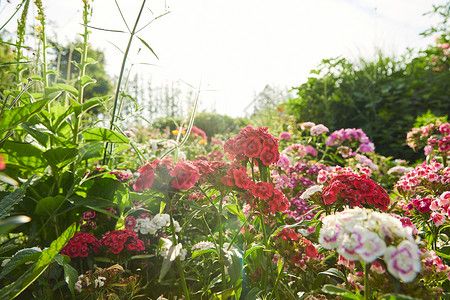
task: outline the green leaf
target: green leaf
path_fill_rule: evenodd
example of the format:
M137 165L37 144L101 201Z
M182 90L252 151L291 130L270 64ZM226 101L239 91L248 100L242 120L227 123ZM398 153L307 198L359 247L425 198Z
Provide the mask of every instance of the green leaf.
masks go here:
M82 87L84 87L90 84L97 82L96 80L87 75L83 75L85 76L81 77L80 82Z
M422 298L416 298L405 295L395 293L392 293L383 295L379 298L377 299L386 299L393 300L397 299L404 300L419 300Z
M16 253L15 255L11 257L10 261L4 266L0 274L0 279L7 275L8 274L17 267L27 262L32 261L36 261L39 257L41 255L41 251L35 249L29 248L25 248Z
M264 247L265 246L258 244L254 244L256 245L253 245L250 249L246 250L245 254L245 258L247 258L250 254L259 249L263 249Z
M93 143L86 144L82 146L79 150L80 154L80 160L85 160L94 158L98 158L102 157L103 153L103 147L104 147L103 143L99 142L95 143L96 142L91 142Z
M89 128L85 130L82 134L84 138L87 142L96 141L101 141L113 143L129 143L129 139L124 135L123 134L104 128L97 127L93 128Z
M16 107L8 110L1 115L0 116L0 135L9 130L14 128L20 124L27 121L34 115L41 111L43 107L47 105L47 104L54 99L43 99L45 100L40 100L30 104L24 105L26 106Z
M75 297L74 290L75 283L78 281L78 273L76 269L69 264L67 263L63 263L64 275L65 282L66 282L71 293L73 298Z
M40 145L44 146L42 147L47 147L47 144L49 140L49 135L47 132L43 132L41 129L37 129L34 125L28 122L25 122L21 124L21 127L37 141L38 141Z
M245 215L243 213L238 207L237 205L233 204L229 205L225 205L225 208L231 213L237 216L240 220L240 221L244 222L246 219Z
M314 281L313 285L313 289L317 289L320 288L320 287L328 276L331 276L339 279L345 282L346 279L344 274L342 272L335 268L331 268L326 271L322 272L319 273Z
M5 299L13 299L19 295L30 285L44 272L55 257L62 249L67 243L76 231L76 223L75 223L68 227L59 238L51 243L50 247L42 252L38 260L34 266L29 269L21 276L14 282L0 290L0 295Z
M58 84L55 84L51 87L45 88L45 94L49 94L56 91L63 91L67 92L71 94L76 98L78 98L79 92L78 94L78 90L74 87L73 86L61 83L56 83Z
M21 201L25 194L26 190L30 184L33 179L33 177L30 178L30 179L8 195L3 198L0 202L0 219L9 216L15 205Z
M139 37L138 37L141 42L155 55L155 56L159 61L159 58L153 50L148 43Z
M97 61L91 57L88 57L86 60L86 64L94 64L99 62Z
M163 261L160 272L160 276L159 277L158 282L161 282L162 281L169 270L173 262L169 259L168 258L164 258ZM170 253L169 254L170 256Z
M40 199L36 206L35 212L33 212L37 215L42 216L50 216L54 213L58 213L56 211L61 204L65 201L65 197L61 195L56 195L58 196L51 197L47 197Z
M74 235L77 229L76 223L74 223L66 229L63 234L50 244L49 248L43 251L33 270L35 271L39 271L50 264L54 257L58 254Z
M53 167L60 169L66 166L76 160L78 156L78 149L74 148L65 148L59 147L57 148L53 148L48 150L42 154L42 157Z
M10 233L13 229L21 225L30 221L32 220L29 217L22 215L19 216L15 216L9 217L5 219L0 220L0 234Z
M322 289L322 292L333 295L342 297L348 299L360 300L359 299L359 297L347 290L343 288L333 285L332 285L326 284L328 285L324 285Z

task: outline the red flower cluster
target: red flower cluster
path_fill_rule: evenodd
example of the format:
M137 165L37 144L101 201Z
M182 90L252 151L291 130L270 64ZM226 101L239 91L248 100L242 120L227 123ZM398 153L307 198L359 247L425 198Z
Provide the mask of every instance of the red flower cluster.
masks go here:
M110 253L117 254L121 253L124 248L131 251L141 251L145 250L145 247L143 241L139 239L135 231L131 230L123 229L125 230L118 230L107 232L100 241L100 244L109 247Z
M358 206L360 207L365 204L372 205L382 210L387 210L390 200L386 191L376 183L368 178L367 175L345 174L338 174L328 181L328 186L324 187L322 191L322 196L325 204L328 205L342 199L343 204L351 207Z
M174 168L168 174L174 178L171 183L174 188L182 190L186 190L194 186L196 182L200 179L200 174L198 168L191 163L187 162L180 161L179 163L174 166Z
M267 132L268 127L259 127L255 130L252 126L247 126L239 132L237 136L228 140L224 146L224 151L234 155L239 162L251 158L257 158L265 165L270 165L279 161L278 140Z
M299 234L295 232L295 230L291 228L285 228L279 232L276 237L272 238L272 242L274 243L274 248L282 255L285 260L288 267L292 269L296 269L300 268L305 271L307 267L307 263L312 264L312 261L318 261L322 259L325 255L319 255L318 251L314 245L310 241Z
M100 242L97 240L92 233L81 232L77 232L70 240L66 246L62 249L60 253L67 255L72 258L78 257L87 257L90 252L94 252L96 255L99 251Z
M160 183L167 186L166 182L171 182L171 186L176 189L188 189L194 185L200 178L199 170L197 166L190 162L179 161L176 165L166 159L160 160L156 159L151 162L141 167L138 171L139 175L133 187L135 191L141 191L154 185L155 179L160 178Z
M277 211L283 212L289 208L289 201L281 191L274 188L273 183L259 182L255 183L249 179L246 168L236 163L232 163L225 176L221 178L221 182L225 185L233 187L233 185L247 192L248 198L253 200L252 205L253 207L261 209L261 211L266 212L274 213Z

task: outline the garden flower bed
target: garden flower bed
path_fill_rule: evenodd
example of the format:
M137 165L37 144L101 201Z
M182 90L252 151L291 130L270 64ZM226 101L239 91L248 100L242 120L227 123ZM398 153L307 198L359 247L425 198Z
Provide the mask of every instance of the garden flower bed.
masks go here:
M377 154L374 144L362 129L344 128L331 132L325 125L299 121L282 113L272 120L271 127L243 126L237 130L210 136L195 124L197 101L188 121L164 132L150 126L130 126L121 119L124 102L131 97L122 92L124 69L120 73L114 97L93 97L85 100L85 88L96 83L86 72L88 65L96 63L88 54L89 21L93 11L88 0L83 0L83 44L78 50L81 59L74 63L79 72L73 81L57 82L47 60L46 20L41 1L36 0L39 40L42 46L39 76L24 68L24 36L26 13L19 19L16 69L11 71L20 84L1 94L5 96L0 113L0 299L7 299L289 299L450 299L450 168L448 158L450 147L450 126L445 117L435 118L405 134L407 144L414 150L424 151L420 161L412 163ZM93 108L102 108L110 117L109 127L96 120L99 114L91 112ZM142 10L128 39L131 45ZM31 1L23 1L25 11ZM122 65L127 63L127 48Z

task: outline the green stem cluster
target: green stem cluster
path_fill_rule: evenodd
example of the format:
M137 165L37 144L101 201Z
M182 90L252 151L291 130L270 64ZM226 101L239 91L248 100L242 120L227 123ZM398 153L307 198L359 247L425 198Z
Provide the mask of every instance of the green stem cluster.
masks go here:
M126 50L124 54L117 84L116 89L113 108L112 113L110 124L110 130L113 130L116 116L117 106L118 108L119 99L121 84L125 68L128 55L134 35L135 35L137 28L146 0L143 0L141 7L130 35ZM106 143L104 151L103 160L103 164L107 164L107 156L109 145L110 144ZM112 152L112 149L109 150Z
M91 6L88 1L84 1L83 16L84 33L82 34L83 40L81 55L81 60L78 66L79 70L79 77L78 82L79 80L78 93L78 103L83 106L84 98L84 90L85 86L82 81L86 73L86 68L88 64L87 60L88 48L88 39L90 31L88 29L89 20L89 16L92 12ZM78 139L80 127L80 124L82 116L82 109L79 110L81 111L75 112L75 117L73 131L73 143L78 145Z
M176 263L178 267L179 274L185 299L189 300L190 298L190 294L188 289L187 286L185 278L184 273L183 267L179 256L178 255L175 259ZM173 245L177 246L178 242L174 225L172 209L170 207L170 213L169 211L170 217L170 225L172 233L173 241Z
M42 67L44 88L48 87L48 75L47 64L46 53L47 47L45 29L45 16L43 8L43 5L41 0L35 0L35 4L38 10L38 16L37 18L40 22L40 26L42 27L38 30L40 34L40 39L42 43Z

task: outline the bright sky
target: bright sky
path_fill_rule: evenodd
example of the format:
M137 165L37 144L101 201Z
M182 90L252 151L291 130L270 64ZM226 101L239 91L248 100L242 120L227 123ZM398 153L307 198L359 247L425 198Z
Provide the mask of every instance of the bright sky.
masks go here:
M434 38L424 38L418 34L429 28L436 20L422 14L432 9L432 4L445 3L445 0L231 0L224 1L213 0L148 0L138 28L168 10L168 14L156 20L137 35L147 41L159 57L158 61L138 39L134 40L129 62L153 64L157 66L142 65L134 70L159 83L178 81L185 82L197 89L201 88L201 108L233 116L244 116L243 110L267 84L284 88L298 86L306 81L310 70L316 67L322 59L339 56L354 59L358 57L371 58L378 47L388 54L403 54L407 48L422 48L433 42ZM59 41L74 41L77 33L82 31L81 20L82 0L43 0L48 20L53 20ZM91 42L95 48L106 50L107 68L110 73L118 75L122 58L122 54L111 43L124 50L128 40L128 34L93 30ZM91 26L127 31L113 0L94 0ZM142 2L137 0L117 0L130 27L132 27ZM10 16L19 0L11 0L11 5L3 0L0 7L1 24ZM17 23L15 19L7 29L13 31ZM136 56L139 46L143 50Z

